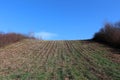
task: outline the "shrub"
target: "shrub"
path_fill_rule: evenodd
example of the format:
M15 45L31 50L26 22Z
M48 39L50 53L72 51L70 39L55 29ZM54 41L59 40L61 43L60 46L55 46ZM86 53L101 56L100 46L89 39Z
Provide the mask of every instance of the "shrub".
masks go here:
M99 32L95 33L95 34L92 40L103 43L107 44L114 47L120 48L120 22L119 22L115 24L113 24L107 23L104 28L102 28Z
M14 33L5 33L7 34L3 33L0 33L0 47L2 47L8 44L9 44L19 41L23 39L27 39L29 38L36 39L33 37L31 37L20 34Z

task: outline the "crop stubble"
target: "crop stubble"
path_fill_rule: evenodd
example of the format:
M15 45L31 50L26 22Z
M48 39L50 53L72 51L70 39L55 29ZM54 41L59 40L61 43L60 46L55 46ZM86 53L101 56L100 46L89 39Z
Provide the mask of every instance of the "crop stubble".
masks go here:
M111 51L105 50L105 46L94 43L87 41L81 41L77 40L75 41L71 40L61 41L44 41L33 40L27 39L5 47L0 49L0 79L7 80L119 80L120 78L120 63L118 62L113 61L112 59L107 57L108 54L112 52L109 52ZM107 70L111 70L112 71L107 71Z

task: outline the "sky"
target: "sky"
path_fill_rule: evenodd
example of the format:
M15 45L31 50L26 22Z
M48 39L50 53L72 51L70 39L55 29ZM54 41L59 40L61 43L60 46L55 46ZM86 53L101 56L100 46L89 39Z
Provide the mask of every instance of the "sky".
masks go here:
M93 37L94 33L98 32L100 28L102 28L106 22L109 22L114 23L119 21L120 19L120 0L0 0L0 32L13 32L25 34L29 34L32 33L35 37L44 39L45 40L76 40L81 39L79 40L89 39Z

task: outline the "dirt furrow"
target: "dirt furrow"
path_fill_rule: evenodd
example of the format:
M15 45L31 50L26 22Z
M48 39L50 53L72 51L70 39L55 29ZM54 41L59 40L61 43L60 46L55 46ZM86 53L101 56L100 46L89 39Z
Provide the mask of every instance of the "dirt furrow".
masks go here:
M116 61L114 61L108 56L109 52L110 54L112 53L109 48L103 45L93 42L88 41L70 40L51 41L47 41L41 40L42 41L37 40L27 39L22 41L0 48L0 80L119 80L120 78L120 64L119 60L114 59L116 57L111 57Z

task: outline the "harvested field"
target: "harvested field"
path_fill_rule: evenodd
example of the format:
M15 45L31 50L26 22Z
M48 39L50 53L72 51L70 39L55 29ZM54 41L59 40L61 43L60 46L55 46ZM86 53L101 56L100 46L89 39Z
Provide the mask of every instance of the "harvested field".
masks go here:
M70 40L62 41L43 41L28 39L27 39L16 43L0 48L0 80L120 80L120 53L117 51L104 45L89 41Z

